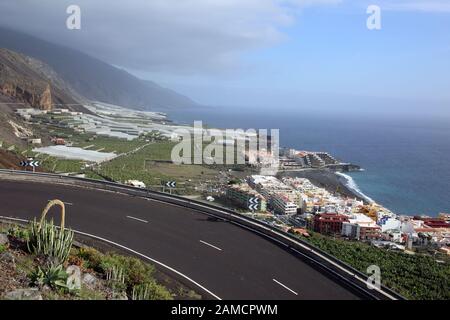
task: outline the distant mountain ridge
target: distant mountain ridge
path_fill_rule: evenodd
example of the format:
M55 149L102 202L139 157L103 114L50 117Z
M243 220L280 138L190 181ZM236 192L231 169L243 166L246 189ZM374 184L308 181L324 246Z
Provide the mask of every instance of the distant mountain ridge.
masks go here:
M164 88L151 81L144 81L121 69L115 67L79 51L51 43L25 34L0 27L0 47L5 48L19 52L42 61L52 67L56 73L80 95L89 99L136 109L165 111L175 108L186 108L198 105L189 98L169 89Z

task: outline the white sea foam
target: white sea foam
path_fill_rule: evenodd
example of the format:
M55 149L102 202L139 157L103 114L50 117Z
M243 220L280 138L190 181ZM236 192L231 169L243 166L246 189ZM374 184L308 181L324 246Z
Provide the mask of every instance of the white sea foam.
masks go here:
M352 177L346 174L340 172L336 172L336 174L344 178L346 181L345 185L350 189L360 196L362 198L368 202L371 203L375 203L375 201L366 195L361 191L356 183Z

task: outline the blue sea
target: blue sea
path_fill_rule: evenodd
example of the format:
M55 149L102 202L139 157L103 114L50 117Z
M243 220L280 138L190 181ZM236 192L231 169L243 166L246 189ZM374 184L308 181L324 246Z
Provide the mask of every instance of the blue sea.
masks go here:
M230 128L280 129L280 143L282 147L292 147L299 150L326 151L334 155L340 160L360 165L365 171L350 173L359 190L372 199L399 214L436 216L439 212L450 212L450 121L446 119L420 116L367 116L355 114L332 114L272 109L268 111L255 108L232 108L202 107L202 108L169 112L168 117L179 123L192 124L194 120L201 120L210 126L221 128Z

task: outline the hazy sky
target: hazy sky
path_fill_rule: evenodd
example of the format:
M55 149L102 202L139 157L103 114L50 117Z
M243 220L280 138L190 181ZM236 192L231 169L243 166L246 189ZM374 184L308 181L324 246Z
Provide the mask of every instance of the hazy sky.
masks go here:
M360 107L365 97L379 99L393 98L412 108L433 106L445 110L450 109L450 0L201 0L129 0L125 1L89 0L0 0L0 24L24 31L53 42L73 47L127 70L141 77L153 80L180 91L205 104L264 105L295 107L307 96L308 102L328 96L328 103L341 98L349 104L354 96ZM382 30L373 31L366 29L368 4L378 4L382 10ZM65 27L66 9L71 3L81 6L81 30L69 30Z

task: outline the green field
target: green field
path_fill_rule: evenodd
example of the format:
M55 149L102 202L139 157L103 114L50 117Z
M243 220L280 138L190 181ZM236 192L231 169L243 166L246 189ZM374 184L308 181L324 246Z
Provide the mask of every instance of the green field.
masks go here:
M126 156L117 158L109 162L102 164L99 170L100 174L108 177L116 181L124 182L127 180L136 180L143 181L148 187L152 187L157 190L161 190L160 186L163 181L177 181L180 188L186 188L179 193L191 193L196 185L202 182L214 182L218 171L199 165L177 165L170 162L172 149L175 143L171 142L158 142L149 145L137 152Z
M416 254L414 255L374 247L362 242L340 240L327 237L313 232L311 238L302 238L365 274L367 274L367 268L372 265L376 265L380 267L381 273L381 282L385 285L409 299L431 300L440 299L446 300L450 299L450 262L438 263L432 256Z
M42 155L37 158L41 160L41 166L47 171L58 173L79 173L83 171L82 168L86 162L79 160L74 160L60 159L52 157L46 155Z
M157 132L151 132L131 141L124 139L96 135L89 133L79 133L70 128L60 127L43 122L39 127L47 132L48 136L62 138L70 145L88 150L103 152L113 152L119 155L116 159L97 165L92 169L85 166L94 164L78 160L60 159L43 154L36 155L31 146L24 150L20 150L23 156L34 157L41 162L41 167L46 171L60 173L85 174L87 178L112 180L124 183L128 180L136 180L143 181L147 187L160 191L164 189L160 186L167 181L176 181L178 184L176 192L182 194L199 194L208 188L218 186L217 176L219 172L229 169L237 169L233 166L215 165L211 166L201 165L176 165L171 160L172 149L178 143L169 141ZM204 142L202 151L209 144ZM193 145L190 153L194 156ZM63 117L59 121L64 121Z

